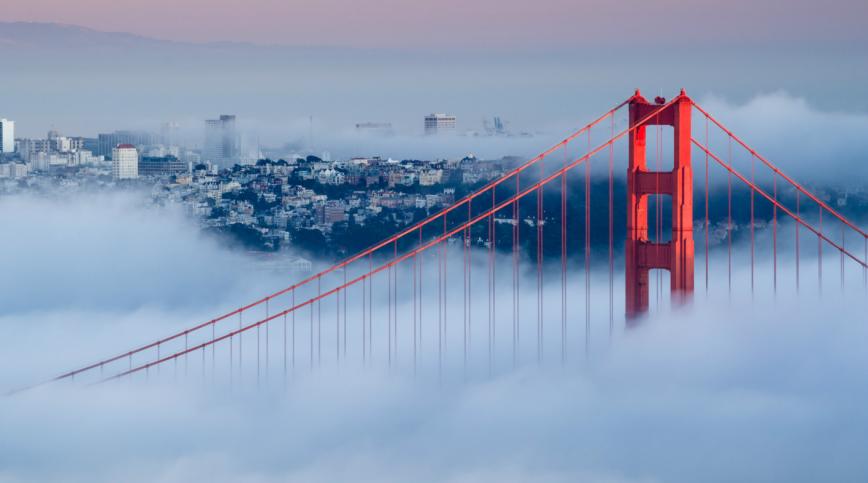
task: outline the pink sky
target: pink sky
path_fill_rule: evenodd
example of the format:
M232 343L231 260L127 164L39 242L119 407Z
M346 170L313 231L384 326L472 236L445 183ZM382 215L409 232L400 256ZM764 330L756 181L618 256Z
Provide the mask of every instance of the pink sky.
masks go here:
M0 20L54 22L80 25L100 30L127 32L166 39L197 41L225 40L291 44L332 44L362 46L424 47L580 45L592 41L597 45L633 42L671 43L681 34L695 42L718 44L753 42L763 43L796 41L817 42L865 42L868 36L862 27L868 15L868 2L861 0L835 0L819 2L812 0L531 0L202 0L31 0L4 2Z

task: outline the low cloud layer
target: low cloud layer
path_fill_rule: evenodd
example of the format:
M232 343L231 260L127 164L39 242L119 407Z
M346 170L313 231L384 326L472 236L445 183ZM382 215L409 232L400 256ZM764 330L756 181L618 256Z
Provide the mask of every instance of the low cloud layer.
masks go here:
M195 370L173 382L171 365L161 377L87 387L70 384L51 385L0 400L0 481L250 481L588 481L616 483L702 481L863 481L868 469L861 452L868 442L864 405L868 398L863 294L857 272L848 273L848 292L813 295L806 277L812 261L806 256L801 297L792 288L790 269L782 269L779 295L772 298L768 276L758 279L756 302L748 305L746 258L736 258L734 305L727 300L722 276L712 278L712 297L705 299L698 271L696 301L681 312L655 306L656 314L634 329L625 329L620 316L608 337L606 272L594 273L591 353L585 358L582 274L571 274L570 356L562 366L554 343L541 366L529 355L514 370L509 362L507 334L497 371L487 375L483 338L477 341L473 370L466 374L458 363L446 365L443 373L385 369L381 353L374 367L362 369L357 358L311 370L301 366L285 383L279 368L257 390L252 378L242 385L212 384ZM5 387L31 381L82 362L87 354L103 355L161 335L285 285L283 278L251 270L248 260L196 235L198 230L179 214L142 208L136 198L107 196L86 200L3 199L16 238L3 238L6 299L0 319L0 379ZM522 303L532 313L534 301L533 274L529 271ZM553 309L546 317L547 330L556 335L560 313ZM553 274L545 297L559 301L560 291ZM533 338L533 318L527 317L524 337ZM623 280L615 279L618 314ZM723 267L722 254L713 254L712 266ZM53 276L60 266L68 270L67 277ZM499 318L502 329L512 322Z
M196 306L214 297L219 298L238 288L233 276L242 275L243 258L222 251L215 241L200 236L178 209L147 209L145 196L92 193L60 200L31 197L16 197L0 199L4 216L4 231L7 235L0 242L0 261L13 276L3 277L0 288L8 297L0 310L0 315L29 311L44 311L58 308L71 309L129 310L152 304L172 308Z
M659 481L860 481L868 470L860 453L866 444L864 411L866 366L861 342L867 335L857 316L846 310L777 307L721 311L701 309L673 317L656 318L642 328L618 335L607 351L588 361L553 370L529 367L481 381L442 385L373 371L320 372L295 378L285 391L232 394L200 386L195 380L184 386L112 384L88 389L57 387L2 400L1 481L248 481L573 481L636 482Z
M742 103L720 95L701 95L695 98L700 105L761 155L779 167L783 172L808 186L830 186L865 190L863 181L868 175L868 165L865 161L868 150L868 113L831 110L818 107L807 98L778 91L752 96ZM316 144L336 156L373 155L421 159L452 158L473 154L485 159L513 155L528 159L555 145L598 114L589 112L569 122L559 121L548 124L535 136L514 138L460 136L426 137L404 132L388 137L368 136L342 129L338 125L322 126ZM745 177L750 177L750 153L733 141L733 158L729 157L727 136L710 123L709 147L714 154L733 165ZM588 150L587 140L583 137L571 143L567 154L557 150L552 156L554 165L580 156ZM614 145L615 175L622 178L625 172L627 145L625 137ZM672 133L668 128L662 131L661 169L671 167ZM655 128L648 128L648 169L657 169L657 132ZM610 137L611 129L606 121L592 131L590 147L596 147ZM705 142L705 121L699 112L694 111L693 136L701 142ZM593 158L594 172L604 176L609 155L605 149ZM725 184L725 172L712 158L712 184ZM757 161L755 175L758 180L771 182L771 171ZM693 148L694 165L697 175L701 174L705 156L701 150ZM625 110L616 119L615 134L627 128ZM300 120L288 124L295 125L300 139L308 125Z
M868 176L868 163L864 162L868 146L868 113L829 110L817 107L808 99L780 91L756 95L742 102L716 95L696 96L697 102L757 152L801 184L819 189L830 188L865 191L863 180ZM455 159L469 155L489 160L513 155L525 161L555 146L602 112L585 112L569 121L552 121L527 136L446 135L442 136L422 136L419 129L397 129L393 135L368 135L327 120L316 120L313 152L337 159L359 156L378 156L400 159ZM311 145L308 138L309 120L298 118L271 123L248 120L244 123L248 139L267 139L271 142L288 137L294 141L289 148L272 150L269 155L276 156L307 152ZM627 128L626 108L616 115L614 128L606 121L592 129L590 142L584 135L570 142L566 150L556 149L545 164L550 169L583 156L589 149L598 147L611 137ZM751 153L734 141L730 158L728 139L725 133L709 122L709 146L712 153L733 166L744 177L751 179ZM671 170L673 142L671 128L658 129L651 126L647 132L647 163L650 170ZM627 140L626 135L615 142L612 154L615 176L621 180L626 176ZM609 149L605 147L591 158L594 177L608 177ZM695 145L692 152L696 187L701 188L704 171L705 153ZM710 157L710 184L716 187L726 185L726 170ZM756 159L753 177L771 191L772 171ZM700 112L694 110L693 137L705 145L705 121ZM734 180L736 187L743 186L741 181ZM779 179L781 189L785 190L785 183Z
M868 114L860 112L845 112L818 109L807 99L780 92L756 96L744 104L736 104L715 96L699 101L703 107L761 154L779 167L787 174L809 185L843 185L848 187L865 189L864 181L868 175L868 165L865 161L868 150ZM713 152L724 159L728 159L726 139L715 135L715 127L711 125ZM735 144L734 151L738 168L745 176L749 175L749 154ZM704 120L697 114L694 137L704 141ZM765 179L769 179L767 171L759 168L757 172Z

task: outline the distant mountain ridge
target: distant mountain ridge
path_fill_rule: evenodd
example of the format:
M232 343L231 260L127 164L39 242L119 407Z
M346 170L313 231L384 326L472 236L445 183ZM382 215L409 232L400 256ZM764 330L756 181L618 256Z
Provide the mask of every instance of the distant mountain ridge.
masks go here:
M178 42L151 38L128 33L102 31L74 25L54 23L30 22L0 22L0 43L10 46L25 47L56 47L60 46L76 48L90 46L112 44L127 47L136 44L142 45L147 44L154 46L177 45Z
M65 50L72 49L107 49L120 51L175 50L233 50L271 52L341 51L376 50L381 49L356 49L352 47L339 47L324 45L297 45L263 44L235 41L219 41L203 42L181 41L162 39L124 32L106 31L71 24L36 22L0 22L0 48Z

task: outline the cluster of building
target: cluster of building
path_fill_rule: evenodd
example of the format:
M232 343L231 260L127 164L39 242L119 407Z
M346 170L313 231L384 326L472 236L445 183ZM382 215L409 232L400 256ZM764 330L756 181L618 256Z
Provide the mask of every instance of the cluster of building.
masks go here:
M482 161L470 156L461 159L428 161L383 159L379 157L329 161L312 156L277 161L261 160L254 165L237 165L231 169L221 170L211 163L196 165L190 174L172 176L160 184L160 189L154 191L155 201L183 204L189 212L199 217L206 228L222 229L242 224L264 249L272 249L292 243L295 234L302 230L317 230L330 242L333 229L339 224L365 225L374 219L394 225L410 224L421 213L425 215L453 202L460 185L481 183L500 175L514 160Z
M447 160L398 160L376 157L333 160L313 156L289 155L278 161L263 159L250 162L242 159L235 117L225 115L207 122L202 149L189 150L176 144L177 125L165 124L160 135L131 131L117 131L92 138L66 137L53 130L43 139L14 138L14 123L0 119L0 194L30 189L58 192L83 188L124 188L149 190L156 205L177 204L198 218L204 228L235 233L249 238L248 244L266 250L291 245L295 234L302 230L317 230L328 242L336 224L366 225L373 219L386 220L393 226L412 222L414 218L453 202L457 192L499 176L514 160L483 161L472 156ZM455 117L447 117L445 127L435 123L431 129L453 129ZM369 127L389 129L386 125Z
M119 179L135 179L138 175L138 164L156 157L171 157L177 160L181 150L176 146L166 146L162 144L160 138L151 134L131 131L117 131L113 133L101 134L94 138L62 136L57 130L50 130L43 139L14 137L14 122L0 118L0 178L21 178L29 175L56 173L80 167L109 167Z
M19 178L34 174L55 173L83 166L109 168L117 180L136 179L141 174L172 174L182 171L189 171L191 166L207 161L219 166L229 167L237 163L255 161L255 158L243 159L240 150L240 137L235 127L235 116L222 115L219 119L206 121L204 142L201 149L189 149L181 146L178 124L173 122L163 123L160 134L143 131L123 130L99 134L95 137L73 137L61 135L57 130L50 130L44 138L15 138L15 122L0 118L0 178Z
M15 122L0 118L0 178L20 178L32 172L46 173L81 166L99 166L112 163L112 172L120 179L134 179L140 174L160 174L166 171L176 172L180 165L187 165L188 171L195 165L207 162L224 169L239 164L250 164L263 157L260 150L242 149L242 140L235 115L221 115L217 118L206 120L201 144L195 149L184 147L180 139L180 126L174 122L163 123L158 134L146 131L122 130L99 134L95 137L75 137L62 135L56 130L49 131L45 138L15 138ZM424 116L424 134L437 135L455 133L457 126L456 115L435 113ZM388 135L394 133L390 122L363 122L355 124L358 132L380 135ZM502 120L495 116L493 127L486 121L484 125L486 135L509 135ZM135 147L138 159L132 161L130 147ZM420 174L421 182L427 182L431 174ZM473 131L467 131L469 135L480 135ZM135 165L143 168L137 173Z

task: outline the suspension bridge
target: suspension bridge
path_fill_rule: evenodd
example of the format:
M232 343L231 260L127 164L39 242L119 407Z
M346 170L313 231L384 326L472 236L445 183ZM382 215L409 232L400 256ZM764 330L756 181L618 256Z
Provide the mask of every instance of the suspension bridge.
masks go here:
M599 327L638 324L650 312L668 309L654 299L671 298L670 310L691 302L695 291L733 293L734 258L749 259L749 280L734 280L737 286L748 284L750 294L806 291L868 284L868 234L756 150L683 92L669 100L659 97L649 102L638 92L549 149L429 217L344 260L277 291L211 319L63 373L43 384L65 381L86 384L125 379L194 373L235 383L289 374L300 368L314 369L326 363L413 368L451 364L515 365L528 360L561 359L586 351ZM626 146L626 200L615 200L616 167L623 159ZM749 208L747 227L734 224L734 210L743 205ZM725 190L726 206L712 206L711 191ZM724 220L713 220L713 213L723 213ZM602 251L592 239L609 247Z

